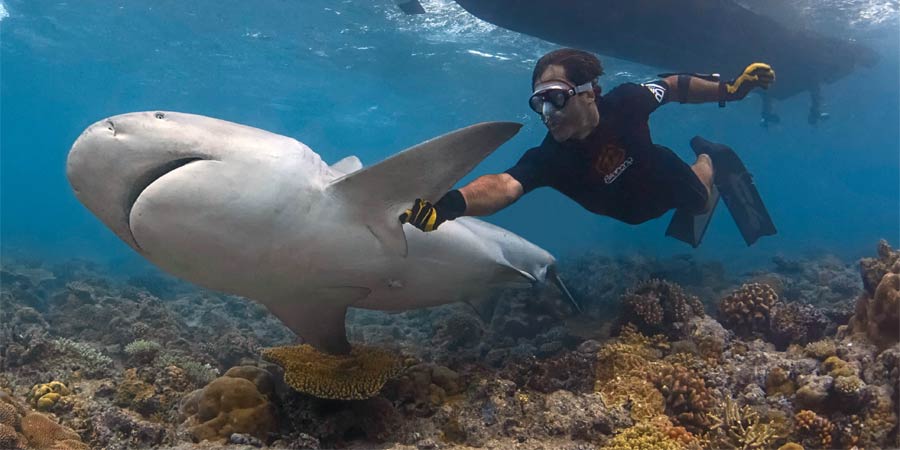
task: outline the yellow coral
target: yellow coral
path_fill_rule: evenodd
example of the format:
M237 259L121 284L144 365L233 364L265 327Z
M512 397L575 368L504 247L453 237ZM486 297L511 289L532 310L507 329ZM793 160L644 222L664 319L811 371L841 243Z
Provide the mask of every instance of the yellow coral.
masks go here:
M663 418L662 422L654 421L641 422L618 433L602 447L602 450L682 450L699 448L699 444L695 441L683 438L691 436L689 432L681 436L671 425L665 426L667 419Z
M330 355L316 351L312 346L304 345L269 348L262 352L263 357L281 365L285 371L285 382L295 390L322 398L348 400L355 400L371 398L378 393L386 382L400 373L404 366L402 360L391 353L376 348L353 347L350 355Z
M58 403L62 396L66 396L70 394L70 390L62 383L58 381L51 381L50 383L38 384L34 386L28 396L33 406L40 410L49 410Z

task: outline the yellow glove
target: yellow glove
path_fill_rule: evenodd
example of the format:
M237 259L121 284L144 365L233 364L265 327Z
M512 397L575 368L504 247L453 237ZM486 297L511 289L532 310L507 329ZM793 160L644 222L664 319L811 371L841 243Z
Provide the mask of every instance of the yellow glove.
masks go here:
M399 218L401 223L409 223L423 231L428 232L433 231L447 219L441 219L433 204L425 200L420 199L416 199L412 208L405 211Z
M771 83L775 81L775 72L768 64L756 62L748 66L738 78L724 84L725 90L722 100L731 101L743 99L752 89L759 87L767 90Z
M448 220L452 220L460 216L464 215L467 207L466 200L459 190L452 190L443 196L437 203L433 204L428 201L420 199L416 199L412 208L405 211L399 218L401 223L409 223L423 231L428 232L436 230L441 224Z

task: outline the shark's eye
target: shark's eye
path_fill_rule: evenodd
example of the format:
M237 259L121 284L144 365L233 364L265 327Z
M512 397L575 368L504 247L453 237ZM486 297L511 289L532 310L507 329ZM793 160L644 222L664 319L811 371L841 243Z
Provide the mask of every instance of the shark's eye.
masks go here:
M166 116L162 113L160 112L158 112L154 114L157 119L162 119Z

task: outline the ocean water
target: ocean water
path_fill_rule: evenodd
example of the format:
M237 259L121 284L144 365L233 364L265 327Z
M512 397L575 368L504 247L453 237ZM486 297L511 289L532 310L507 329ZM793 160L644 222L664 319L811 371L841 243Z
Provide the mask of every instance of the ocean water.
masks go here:
M246 124L296 138L320 154L329 164L354 153L367 165L434 136L481 121L510 120L525 124L521 132L475 169L463 182L482 174L503 171L542 139L546 129L527 106L533 63L556 45L497 28L473 17L448 0L425 2L428 15L407 17L389 1L202 1L180 2L4 0L0 9L0 151L0 244L5 255L51 258L83 258L115 263L121 270L146 264L75 199L64 173L67 151L84 128L102 118L131 111L166 110L196 113ZM895 247L900 239L900 84L898 80L898 2L815 2L794 2L790 17L817 28L850 36L872 47L882 58L875 68L860 70L823 90L830 119L814 128L806 123L807 95L800 95L776 104L783 122L766 130L758 125L759 99L754 96L721 110L715 105L666 105L651 117L652 138L692 162L688 139L697 134L734 146L752 172L779 232L748 249L722 206L698 251L663 235L670 215L635 227L591 214L555 191L540 189L487 220L513 231L561 257L591 251L656 255L690 253L735 265L764 264L777 254L833 253L848 258L871 255L879 238L887 238ZM650 80L661 70L602 56L607 73L600 82L607 91L621 82ZM747 1L754 9L785 8L781 2ZM723 73L738 73L741 67L721 67Z

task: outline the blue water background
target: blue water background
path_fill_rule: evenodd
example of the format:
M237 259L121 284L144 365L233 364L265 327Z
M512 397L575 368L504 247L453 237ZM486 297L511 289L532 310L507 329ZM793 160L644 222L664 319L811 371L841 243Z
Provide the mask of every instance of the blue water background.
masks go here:
M539 143L546 130L527 106L533 62L555 45L488 26L446 2L431 2L441 10L428 16L405 17L388 1L137 1L81 0L77 1L3 0L7 16L0 21L0 113L0 242L4 255L49 258L88 258L125 267L145 264L76 200L65 178L65 158L71 145L85 127L108 116L132 111L169 110L208 115L288 135L306 143L330 163L355 153L368 165L428 138L481 121L510 120L525 123L522 131L465 179L509 168L526 149ZM751 170L780 233L747 248L722 204L700 250L663 236L670 215L635 227L590 214L554 190L540 189L487 220L511 230L563 257L588 250L655 255L686 253L721 260L737 268L766 263L775 254L831 253L850 258L872 255L879 237L897 245L900 225L898 36L896 14L874 27L847 27L882 56L880 63L824 88L830 120L814 128L805 123L809 97L800 95L776 104L783 123L767 130L758 125L760 100L755 96L721 110L715 105L666 105L651 117L652 138L692 162L688 141L694 134L733 145ZM602 56L607 72L600 82L607 91L621 82L650 80L660 70ZM709 70L735 75L742 67L716 67Z

